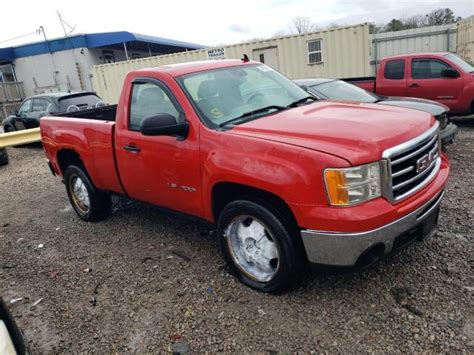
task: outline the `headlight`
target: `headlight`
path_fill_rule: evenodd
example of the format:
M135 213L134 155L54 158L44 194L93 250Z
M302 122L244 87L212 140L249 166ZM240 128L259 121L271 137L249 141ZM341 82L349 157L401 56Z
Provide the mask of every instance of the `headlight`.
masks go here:
M380 164L377 162L350 168L325 169L324 175L326 190L328 195L329 203L336 206L347 206L356 204L381 196Z

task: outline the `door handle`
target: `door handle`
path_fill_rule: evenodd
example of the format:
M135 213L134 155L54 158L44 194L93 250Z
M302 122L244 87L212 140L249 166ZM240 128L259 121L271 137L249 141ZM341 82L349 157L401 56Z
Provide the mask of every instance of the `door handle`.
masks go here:
M141 151L141 148L138 147L133 145L127 145L123 146L123 149L127 151L134 152L136 153Z
M407 87L412 88L416 88L420 86L416 83L412 83L414 84L411 84Z

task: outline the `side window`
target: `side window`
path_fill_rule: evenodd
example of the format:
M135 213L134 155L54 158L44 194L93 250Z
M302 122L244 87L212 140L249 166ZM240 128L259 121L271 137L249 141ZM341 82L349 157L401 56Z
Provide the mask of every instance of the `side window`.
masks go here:
M403 59L399 60L395 60L387 61L385 65L384 74L384 78L387 79L396 80L400 80L404 78L405 66L405 61L406 60Z
M19 114L25 114L31 112L32 105L32 101L34 100L29 99L31 100L27 100L23 103L18 111Z
M438 60L430 59L414 59L411 64L412 78L417 79L440 78L442 78L441 72L445 69L450 68L450 66L443 62Z
M167 113L173 116L177 119L179 115L179 113L167 93L158 85L151 83L134 83L132 87L132 91L129 126L129 130L140 130L141 123L144 118L162 113Z
M323 59L322 58L322 42L321 38L316 40L312 40L307 42L307 46L308 64L311 64L322 63Z
M33 102L32 112L43 112L47 111L47 110L49 103L47 100L37 98L39 99L34 99Z

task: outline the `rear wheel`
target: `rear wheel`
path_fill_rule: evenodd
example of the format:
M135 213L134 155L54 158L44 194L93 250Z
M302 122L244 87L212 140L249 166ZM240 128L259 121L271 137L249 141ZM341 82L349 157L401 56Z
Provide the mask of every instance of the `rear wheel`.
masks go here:
M7 165L9 161L7 150L4 148L0 148L0 166L5 165Z
M239 200L230 203L226 206L220 216L218 223L219 242L224 258L231 269L243 283L255 289L265 292L283 291L293 285L302 274L304 257L302 257L297 232L287 224L283 216L269 206L245 200Z
M14 132L15 130L12 126L8 125L6 126L4 126L4 131L5 133Z
M66 168L65 175L65 183L68 196L71 204L80 218L86 221L97 221L103 219L110 213L111 205L111 198L110 194L97 190L93 185L90 179L81 166L71 165Z

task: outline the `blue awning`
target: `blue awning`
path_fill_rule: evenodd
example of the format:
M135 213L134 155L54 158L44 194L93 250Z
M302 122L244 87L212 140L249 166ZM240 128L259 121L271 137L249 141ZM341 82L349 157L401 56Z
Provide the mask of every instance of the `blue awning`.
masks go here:
M32 43L13 47L4 48L0 48L0 61L10 61L18 58L32 56L46 53L66 50L74 48L92 48L112 46L118 44L131 42L152 45L156 48L162 47L165 52L173 52L205 48L205 46L197 44L157 37L144 35L123 31L113 32L73 35L73 36Z

